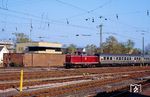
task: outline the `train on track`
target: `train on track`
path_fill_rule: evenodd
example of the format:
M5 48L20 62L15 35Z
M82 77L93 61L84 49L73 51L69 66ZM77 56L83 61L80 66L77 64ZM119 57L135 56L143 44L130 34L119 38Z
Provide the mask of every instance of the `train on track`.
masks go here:
M94 55L90 56L92 55L66 55L65 62L64 64L66 68L81 67L98 67L103 66L101 67L110 66L128 66L143 65L150 65L150 55L139 55L123 54L98 54Z

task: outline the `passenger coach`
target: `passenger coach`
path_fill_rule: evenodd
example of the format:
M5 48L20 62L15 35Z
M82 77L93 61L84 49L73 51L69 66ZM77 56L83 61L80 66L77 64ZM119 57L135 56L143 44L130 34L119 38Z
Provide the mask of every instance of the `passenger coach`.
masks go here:
M139 55L135 55L125 54L100 54L99 57L100 65L103 66L117 66L132 65L137 65L141 64L146 60L143 60L143 56ZM148 60L147 59L147 63L150 63Z

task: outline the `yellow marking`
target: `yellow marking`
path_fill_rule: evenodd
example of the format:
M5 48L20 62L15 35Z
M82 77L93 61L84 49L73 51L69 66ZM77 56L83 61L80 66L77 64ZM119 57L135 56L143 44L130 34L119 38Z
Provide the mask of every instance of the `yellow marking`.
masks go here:
M22 92L23 84L23 70L21 70L20 79L20 92Z

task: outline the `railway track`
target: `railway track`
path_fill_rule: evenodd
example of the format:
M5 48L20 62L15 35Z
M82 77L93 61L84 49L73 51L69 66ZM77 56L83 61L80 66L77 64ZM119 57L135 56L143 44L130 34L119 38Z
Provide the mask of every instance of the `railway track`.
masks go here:
M105 85L108 84L116 83L126 81L134 77L134 78L138 77L143 76L142 74L139 76L135 74L134 74L132 75L131 75L127 77L116 78L101 80L97 80L81 83L68 85L55 88L51 88L47 89L39 90L26 93L20 93L14 96L14 97L27 96L34 96L38 97L49 96L53 97L57 96L64 97L66 95L74 94L76 92L89 90L94 88L97 87L97 88ZM114 89L110 88L109 87L108 91L114 91ZM116 90L124 87L116 87L115 90ZM69 94L67 93L71 93Z
M42 84L55 83L59 82L63 82L76 80L80 80L95 79L106 79L111 78L115 76L115 77L128 76L128 74L136 73L140 73L147 72L143 70L141 71L137 71L123 72L111 73L95 74L85 75L71 76L57 77L43 78L29 79L25 79L24 82L24 86L32 86ZM2 90L6 89L11 88L19 87L19 82L21 81L17 80L13 80L9 81L0 81L0 89Z
M24 81L24 89L25 91L21 93L19 93L15 90L11 91L7 91L7 89L11 88L12 86L18 90L19 84L19 80L16 78L14 78L12 82L12 80L7 80L7 77L12 76L13 75L10 74L6 75L8 76L0 81L0 88L1 92L0 92L3 96L3 94L10 96L17 97L30 96L43 97L43 95L48 96L56 96L56 97L75 94L80 94L80 91L83 91L83 94L81 95L85 95L84 93L88 93L87 92L91 94L94 92L92 91L105 91L103 90L111 91L115 89L119 89L124 87L122 86L118 88L115 88L105 87L109 85L107 84L112 84L127 81L128 83L130 79L132 84L132 82L135 82L131 80L136 80L137 78L150 75L150 67L125 67L121 68L117 67L119 68L96 68L88 69L90 68L84 69L74 69L70 70L46 71L42 73L40 70L40 72L36 71L37 72L33 72L32 71L33 75L29 72L25 72L25 75L29 77L31 76L31 79L29 79L25 77ZM13 77L16 75L21 75L15 72L11 74L14 74ZM58 87L54 87L55 85L57 86L57 84L61 85ZM42 74L37 77L35 76L37 76L36 74ZM109 69L112 69L108 71L105 71ZM0 76L4 76L1 74L0 72ZM40 79L39 76L42 77ZM5 91L4 93L1 91ZM56 73L53 72L57 71L56 72ZM50 87L52 86L53 84L53 87ZM102 87L104 88L99 88ZM11 94L13 95L8 95ZM70 75L69 73L70 71ZM14 84L13 82L14 80Z
M111 67L95 68L87 68L69 70L64 69L60 70L59 69L53 70L48 71L44 69L45 70L39 71L35 70L35 72L33 68L31 71L25 69L24 72L24 79L30 79L41 78L56 77L69 76L82 75L84 73L95 74L110 73L120 72L133 71L149 70L150 70L150 66L148 67L142 67L136 66L138 67L114 67L116 68ZM6 81L11 80L9 81L16 80L20 79L20 70L19 72L13 71L15 72L6 72L0 73L0 81Z

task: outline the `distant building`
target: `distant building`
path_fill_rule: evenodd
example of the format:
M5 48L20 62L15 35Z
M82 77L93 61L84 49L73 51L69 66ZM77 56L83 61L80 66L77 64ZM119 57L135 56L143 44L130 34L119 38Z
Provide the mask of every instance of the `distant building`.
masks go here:
M42 42L30 42L26 43L17 43L16 46L16 53L45 53L58 54L62 54L61 48L62 46L62 44L58 43Z
M12 42L8 41L0 41L0 46L6 46L6 47L9 51L10 53L14 52L14 46Z
M4 53L9 53L8 48L7 50L6 46L0 46L0 67L2 67L3 61L3 57Z

